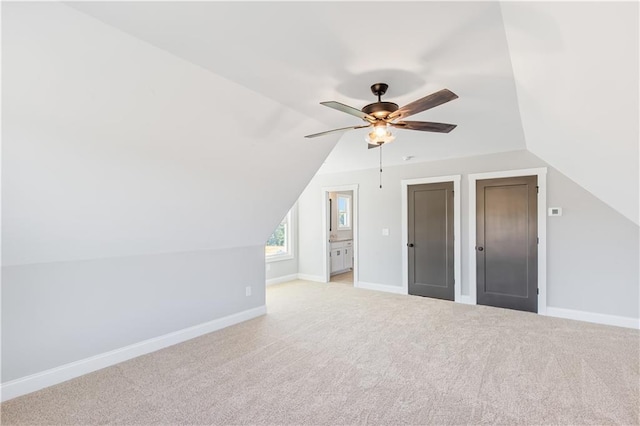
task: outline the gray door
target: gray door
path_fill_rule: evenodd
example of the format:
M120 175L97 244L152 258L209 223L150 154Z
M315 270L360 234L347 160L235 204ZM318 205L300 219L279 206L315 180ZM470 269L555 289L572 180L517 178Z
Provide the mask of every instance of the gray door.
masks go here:
M408 187L408 240L409 294L450 300L454 300L453 197L453 182L413 185Z
M477 226L476 249L477 271L477 304L537 312L537 176L531 176L499 179L481 180L476 182L477 206Z

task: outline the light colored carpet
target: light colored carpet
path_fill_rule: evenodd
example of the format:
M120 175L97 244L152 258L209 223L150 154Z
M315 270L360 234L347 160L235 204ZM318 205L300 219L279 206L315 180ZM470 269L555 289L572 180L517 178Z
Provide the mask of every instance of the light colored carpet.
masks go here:
M639 331L539 316L535 314L357 289L343 284L319 284L298 281L269 287L267 295L268 315L82 377L2 404L2 424L389 424L639 424L640 340Z

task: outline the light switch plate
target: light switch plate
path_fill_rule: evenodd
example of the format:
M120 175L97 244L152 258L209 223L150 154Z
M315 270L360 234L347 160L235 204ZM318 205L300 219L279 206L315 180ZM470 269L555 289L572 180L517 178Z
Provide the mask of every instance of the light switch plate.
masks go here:
M548 215L551 216L562 216L562 208L558 207L551 207L549 208L548 209Z
M382 235L385 236L389 236L389 228L383 228L382 231Z

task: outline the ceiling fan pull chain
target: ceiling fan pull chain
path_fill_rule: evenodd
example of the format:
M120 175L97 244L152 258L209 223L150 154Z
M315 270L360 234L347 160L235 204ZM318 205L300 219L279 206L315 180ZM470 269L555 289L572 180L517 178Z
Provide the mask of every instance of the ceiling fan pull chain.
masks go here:
M380 174L379 181L380 179L379 188L382 189L382 148L384 144L381 144L379 148L380 154Z

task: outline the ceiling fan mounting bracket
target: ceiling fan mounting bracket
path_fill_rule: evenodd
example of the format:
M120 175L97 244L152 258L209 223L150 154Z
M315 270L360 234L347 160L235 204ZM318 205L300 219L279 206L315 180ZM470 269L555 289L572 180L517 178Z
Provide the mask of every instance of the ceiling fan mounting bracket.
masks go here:
M388 88L388 84L384 83L376 83L371 86L371 90L374 95L379 97L378 98L378 99L380 103L380 97L385 94Z

